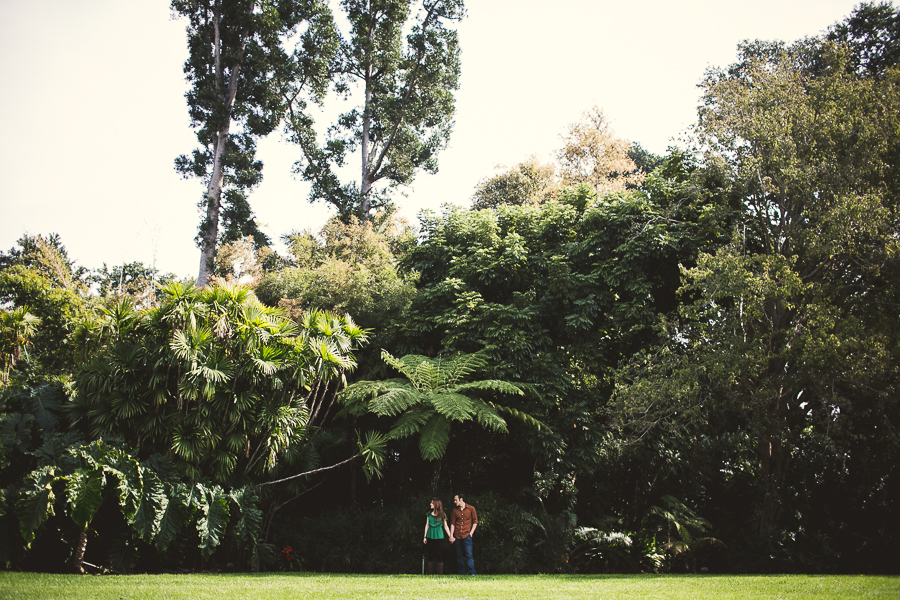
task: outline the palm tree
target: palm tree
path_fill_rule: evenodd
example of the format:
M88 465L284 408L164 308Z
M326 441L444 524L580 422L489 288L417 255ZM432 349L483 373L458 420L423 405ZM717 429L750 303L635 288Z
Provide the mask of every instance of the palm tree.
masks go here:
M206 476L217 482L252 480L278 475L280 468L302 458L312 432L327 416L335 389L356 364L352 351L366 340L367 333L346 316L311 310L299 324L287 318L281 310L262 305L250 289L239 286L212 286L200 289L175 282L162 288L163 303L157 308L134 313L116 304L100 313L90 325L91 333L79 330L79 337L95 349L76 374L72 416L86 420L94 435L118 435L144 452L170 452L182 469L193 476Z
M538 429L544 426L528 414L481 398L484 393L524 396L523 388L506 381L491 379L467 381L470 376L487 365L486 359L479 353L432 358L419 355L406 355L399 359L382 349L382 359L404 377L380 381L362 381L349 386L338 397L346 405L348 413L358 416L369 411L379 416L398 417L388 434L388 439L396 439L418 434L420 452L423 459L433 463L431 494L437 493L441 462L449 442L452 423L476 420L482 427L491 431L504 433L508 432L506 420L500 416L501 412L509 414Z
M9 310L0 311L0 359L3 365L2 382L2 388L8 384L9 373L19 359L27 344L34 335L41 319L28 312L28 307L23 306Z

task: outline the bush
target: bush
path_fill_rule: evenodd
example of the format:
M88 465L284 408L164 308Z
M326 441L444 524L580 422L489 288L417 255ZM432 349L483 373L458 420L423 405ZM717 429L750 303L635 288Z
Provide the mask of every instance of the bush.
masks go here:
M419 496L399 506L378 506L365 508L341 507L314 517L287 520L276 528L284 533L274 541L277 548L292 547L301 569L320 572L367 573L421 573L424 550L422 536L429 500L428 496ZM574 515L567 513L553 516L541 511L537 516L495 494L471 495L471 504L477 508L479 524L475 537L475 555L476 569L480 574L568 572L568 554L574 530ZM444 552L445 573L454 573L456 568L455 548L448 542Z

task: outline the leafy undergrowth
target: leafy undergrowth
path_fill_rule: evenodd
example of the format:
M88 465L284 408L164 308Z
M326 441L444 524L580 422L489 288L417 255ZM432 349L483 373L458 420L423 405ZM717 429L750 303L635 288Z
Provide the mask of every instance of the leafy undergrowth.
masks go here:
M880 576L816 576L794 575L777 576L687 575L599 575L595 576L549 575L522 576L518 575L464 577L457 576L427 577L412 575L364 575L275 574L87 576L0 572L0 599L134 600L139 599L241 600L248 598L267 600L313 597L320 599L368 598L373 599L447 598L528 600L553 598L618 600L687 598L696 599L817 599L828 600L876 598L897 598L900 594L900 577Z

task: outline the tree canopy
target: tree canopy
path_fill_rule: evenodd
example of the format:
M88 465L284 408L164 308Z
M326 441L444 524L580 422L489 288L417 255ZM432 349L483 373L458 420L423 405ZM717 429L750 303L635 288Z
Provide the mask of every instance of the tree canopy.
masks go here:
M312 184L309 201L325 201L335 206L342 220L354 214L364 222L372 211L389 203L388 188L411 183L417 171L436 172L438 154L448 143L455 110L454 93L459 86L460 68L458 35L451 27L464 17L463 0L342 0L341 5L350 30L341 38L339 56L335 67L337 95L352 98L354 107L338 116L323 141L312 117L300 110L292 109L286 126L290 139L299 146L302 156L295 166L296 173ZM354 153L357 161L359 178L342 184L339 168L345 165ZM384 182L387 188L375 185Z

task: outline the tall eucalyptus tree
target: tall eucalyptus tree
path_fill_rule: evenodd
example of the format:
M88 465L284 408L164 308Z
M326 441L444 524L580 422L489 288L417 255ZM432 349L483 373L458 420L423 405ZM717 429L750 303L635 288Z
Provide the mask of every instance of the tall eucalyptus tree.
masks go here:
M204 214L197 239L201 252L197 284L206 285L219 240L230 241L252 234L260 244L267 241L256 225L247 198L247 192L261 181L263 164L254 157L258 138L272 132L281 121L286 97L320 99L329 82L329 64L337 45L331 13L325 0L172 0L172 10L189 20L187 30L189 55L184 68L190 88L186 95L191 119L200 145L190 156L183 155L176 158L176 170L186 177L199 177L206 182L206 190L200 206ZM289 53L284 44L296 42L296 50Z
M312 185L309 201L325 201L334 205L344 219L353 213L365 221L371 210L388 202L387 190L374 187L381 181L393 186L411 183L418 169L433 173L437 171L437 154L449 141L455 110L454 92L459 86L460 69L458 35L448 26L464 17L463 0L342 0L341 5L350 24L349 34L341 39L339 70L335 90L339 96L359 98L358 104L338 117L330 128L324 145L320 144L313 119L301 110L291 110L287 123L289 137L301 147L302 157L295 165L296 172ZM358 152L359 180L343 183L337 170L347 164L348 154Z

